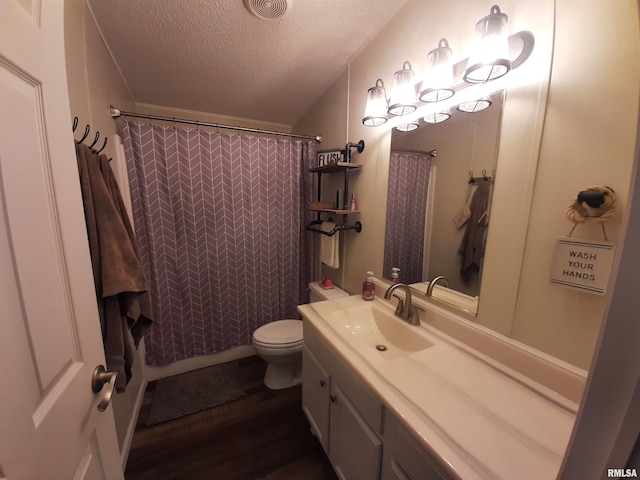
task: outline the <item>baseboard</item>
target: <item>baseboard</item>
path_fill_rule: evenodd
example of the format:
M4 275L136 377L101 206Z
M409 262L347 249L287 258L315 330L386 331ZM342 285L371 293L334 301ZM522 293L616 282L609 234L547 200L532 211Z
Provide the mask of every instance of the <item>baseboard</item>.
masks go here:
M183 373L194 370L251 356L256 354L253 345L244 345L208 355L204 355L190 358L162 366L154 366L144 365L144 376L147 381L151 381Z

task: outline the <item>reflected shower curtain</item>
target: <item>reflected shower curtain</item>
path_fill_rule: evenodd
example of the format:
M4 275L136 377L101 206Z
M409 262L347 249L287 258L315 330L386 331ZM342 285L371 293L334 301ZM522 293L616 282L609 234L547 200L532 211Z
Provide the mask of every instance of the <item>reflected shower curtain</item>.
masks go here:
M313 143L125 122L123 133L136 231L142 262L150 281L155 322L146 336L146 360L149 365L160 365L195 356L208 354L251 343L252 332L260 325L283 318L299 318L295 306L306 301L306 289L313 263L311 239L303 227L310 218L305 208L311 197L311 178L307 172L315 153Z
M432 158L426 154L398 151L392 149L390 158L388 188L383 274L384 278L391 278L392 267L400 267L400 279L402 283L416 283L422 281L427 194Z

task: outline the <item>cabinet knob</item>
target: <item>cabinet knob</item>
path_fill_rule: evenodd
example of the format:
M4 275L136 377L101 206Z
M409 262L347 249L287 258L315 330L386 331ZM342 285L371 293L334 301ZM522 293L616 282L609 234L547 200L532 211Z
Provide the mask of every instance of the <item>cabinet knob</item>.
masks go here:
M335 403L337 399L338 398L334 395L330 395L330 399L331 403Z
M320 380L320 385L321 387L325 387L326 385L326 381L323 379Z

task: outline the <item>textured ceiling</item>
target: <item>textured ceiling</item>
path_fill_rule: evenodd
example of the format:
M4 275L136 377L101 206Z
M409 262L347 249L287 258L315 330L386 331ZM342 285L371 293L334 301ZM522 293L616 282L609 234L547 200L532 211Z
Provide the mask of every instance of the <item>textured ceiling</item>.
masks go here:
M89 0L90 7L110 49L136 101L140 102L291 125L295 124L329 86L352 58L391 18L407 0L290 0L287 14L276 20L262 20L249 13L241 0Z

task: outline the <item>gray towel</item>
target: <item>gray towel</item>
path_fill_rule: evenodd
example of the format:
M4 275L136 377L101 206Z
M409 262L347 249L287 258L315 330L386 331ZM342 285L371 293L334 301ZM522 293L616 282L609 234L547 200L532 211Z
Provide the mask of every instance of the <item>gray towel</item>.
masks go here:
M483 258L486 229L488 224L487 212L490 189L490 182L486 180L482 180L478 184L476 191L474 193L470 206L471 215L467 223L465 232L459 249L458 254L462 256L461 267L461 274L463 278L468 276L471 272L474 266L479 269Z

